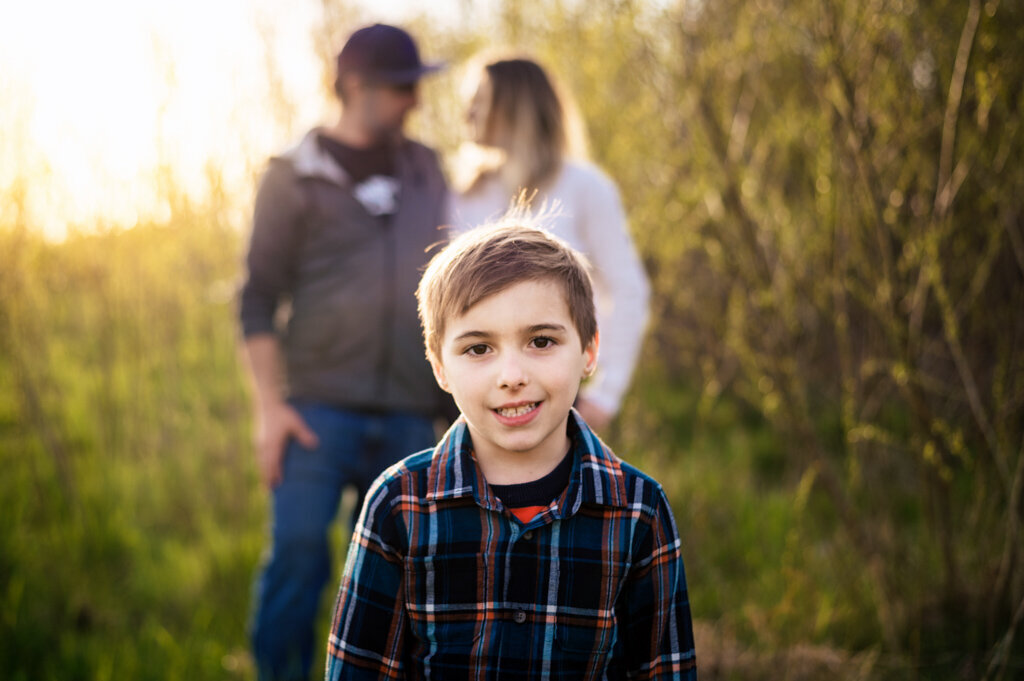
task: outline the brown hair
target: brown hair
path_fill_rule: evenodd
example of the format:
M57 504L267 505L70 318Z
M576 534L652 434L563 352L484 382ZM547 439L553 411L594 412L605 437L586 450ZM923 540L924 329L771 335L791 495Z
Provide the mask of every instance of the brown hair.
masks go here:
M562 287L571 318L585 349L598 331L592 289L586 260L566 243L548 232L533 225L521 210L512 209L505 217L494 223L475 228L460 235L432 258L420 282L416 293L428 358L440 361L442 340L448 320L465 313L480 301L522 281L553 280Z
M511 193L523 189L530 191L542 189L556 177L566 156L585 157L586 153L582 121L571 98L563 92L539 63L527 57L494 59L482 66L481 77L489 81L491 89L487 110L485 129L491 144L501 149L504 158L497 164L479 164L475 158L470 162L477 166L461 172L469 180L462 182L470 192L487 172L497 172Z

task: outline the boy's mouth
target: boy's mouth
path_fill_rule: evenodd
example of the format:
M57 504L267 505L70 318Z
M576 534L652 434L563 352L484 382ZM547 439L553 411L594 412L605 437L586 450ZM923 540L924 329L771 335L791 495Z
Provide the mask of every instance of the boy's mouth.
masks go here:
M540 402L533 402L510 407L500 407L493 410L501 416L507 418L513 418L525 415L533 411L539 406Z

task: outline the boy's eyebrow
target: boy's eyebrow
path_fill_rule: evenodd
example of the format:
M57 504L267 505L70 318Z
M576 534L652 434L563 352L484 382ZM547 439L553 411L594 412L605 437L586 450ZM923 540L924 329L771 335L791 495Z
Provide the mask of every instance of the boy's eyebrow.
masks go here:
M565 332L566 328L564 325L555 323L540 323L542 324L533 325L527 328L527 333L534 333L544 331Z
M541 323L526 327L525 332L531 334L546 331L560 333L564 333L566 329L565 325L554 323ZM469 330L459 335L452 340L456 343L471 339L484 339L488 338L492 335L490 332L478 330Z
M483 331L470 330L463 333L453 339L453 342L458 342L469 339L486 338L490 336L487 332Z

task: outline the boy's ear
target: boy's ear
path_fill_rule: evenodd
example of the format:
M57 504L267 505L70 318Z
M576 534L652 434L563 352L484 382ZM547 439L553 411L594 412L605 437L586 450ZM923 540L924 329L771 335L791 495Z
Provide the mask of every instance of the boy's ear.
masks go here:
M432 356L429 359L429 360L435 379L440 387L446 392L451 392L448 385L445 373L444 368L440 361Z
M584 349L584 354L586 358L583 375L583 378L589 378L596 370L599 353L600 335L598 330L592 339Z

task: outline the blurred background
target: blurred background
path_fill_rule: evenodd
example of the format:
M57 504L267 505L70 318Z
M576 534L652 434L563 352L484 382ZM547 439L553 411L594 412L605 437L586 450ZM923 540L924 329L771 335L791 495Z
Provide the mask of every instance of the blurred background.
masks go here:
M618 453L654 474L667 488L683 538L702 679L1018 679L1024 677L1024 137L1024 5L1016 0L447 0L434 3L316 0L97 0L0 4L0 668L6 679L252 679L246 634L251 582L263 547L267 501L254 466L249 388L239 359L235 304L255 182L268 157L335 112L330 90L334 54L350 30L375 19L401 23L417 36L426 59L446 59L452 68L426 82L411 133L449 155L464 137L460 64L494 42L535 54L574 95L589 129L590 154L620 185L634 238L654 285L652 324L632 390L607 439ZM348 536L339 528L333 543L339 575Z

